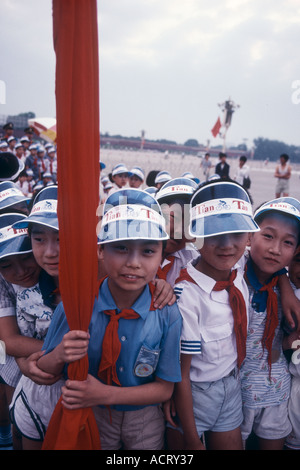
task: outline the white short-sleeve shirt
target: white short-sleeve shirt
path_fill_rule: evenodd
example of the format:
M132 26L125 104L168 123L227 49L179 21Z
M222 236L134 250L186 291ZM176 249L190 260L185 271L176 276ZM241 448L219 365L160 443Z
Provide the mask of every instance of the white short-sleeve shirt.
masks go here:
M181 354L193 354L190 373L191 381L202 382L216 381L230 373L237 363L237 353L233 314L229 302L229 295L227 291L213 291L216 281L195 269L192 260L187 266L187 272L197 284L185 280L177 283L174 290L177 296L177 302L183 318L183 324L181 338ZM237 269L237 275L234 283L240 290L245 299L246 309L248 319L248 288L244 278L244 271L243 266L236 264L233 269Z

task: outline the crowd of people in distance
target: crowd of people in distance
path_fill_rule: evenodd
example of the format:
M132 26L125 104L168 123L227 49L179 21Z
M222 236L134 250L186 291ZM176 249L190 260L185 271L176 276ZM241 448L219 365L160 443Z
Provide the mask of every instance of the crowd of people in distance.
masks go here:
M167 170L152 171L146 176L140 165L129 169L122 161L108 172L108 162L100 161L98 250L99 294L95 300L88 331L70 330L59 290L59 229L57 213L57 162L55 146L31 143L28 135L18 141L11 132L2 139L0 155L0 449L42 450L51 417L59 398L67 409L93 408L102 450L284 450L300 450L300 202L287 194L254 207L249 192L249 170L246 157L241 155L235 177L230 179L226 154L221 153L218 164L213 170L209 154L204 156L201 165L205 181L187 171L174 178ZM86 381L76 381L68 377L68 365L88 355L89 371Z

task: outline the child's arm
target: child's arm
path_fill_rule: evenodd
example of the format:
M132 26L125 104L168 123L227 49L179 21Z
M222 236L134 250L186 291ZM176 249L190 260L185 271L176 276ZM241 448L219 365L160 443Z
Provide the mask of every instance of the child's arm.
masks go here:
M279 275L278 283L280 291L281 297L281 301L283 312L287 321L289 325L292 330L296 325L298 330L300 333L300 301L295 295L289 280L286 274ZM293 315L295 316L297 321L297 326L296 324Z
M5 344L6 349L6 353L12 356L17 357L27 357L31 354L40 350L42 346L43 342L34 338L21 335L19 330L15 316L9 316L5 317L0 317L0 338Z
M190 370L192 355L185 354L181 354L181 363L182 381L176 384L174 396L177 415L178 415L183 431L184 435L185 449L194 450L204 450L205 448L200 439L197 431L194 417L193 406L190 378Z
M44 371L54 375L58 375L61 374L66 363L71 363L84 357L87 353L90 334L80 330L71 330L63 336L62 340L57 347L47 354L43 355L37 362L38 367Z
M176 300L176 297L174 293L173 289L170 284L166 281L162 279L158 279L153 280L153 284L156 286L153 296L154 294L154 307L157 308L161 309L162 308L166 305L173 305Z
M89 375L85 381L79 381L67 380L65 385L62 389L62 395L63 403L66 408L72 409L102 405L110 406L111 405L127 405L144 406L162 402L167 400L171 397L174 387L173 382L168 382L156 377L154 381L146 384L129 387L121 387L106 385L102 383L93 376Z
M16 358L16 361L23 375L24 375L39 385L51 385L61 378L61 375L55 377L53 374L49 374L43 371L37 366L37 362L40 357L44 354L44 351L39 351L34 353L27 358Z

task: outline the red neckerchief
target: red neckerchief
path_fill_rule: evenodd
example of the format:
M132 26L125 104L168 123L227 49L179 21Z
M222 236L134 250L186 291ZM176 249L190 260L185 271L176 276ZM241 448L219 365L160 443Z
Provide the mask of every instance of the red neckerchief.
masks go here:
M168 274L173 265L175 260L175 256L171 255L170 255L165 258L165 260L171 261L163 267L159 267L157 272L157 276L159 279L163 279L166 280Z
M197 284L195 280L190 276L187 270L187 268L182 268L184 269L181 269L179 276L175 281L175 284L180 283L178 282L183 281L185 280L192 283Z
M263 350L266 345L268 353L268 360L269 370L271 370L271 363L272 359L271 356L272 346L275 334L275 331L278 325L278 300L276 292L272 289L277 285L278 280L278 276L275 276L269 283L260 288L260 291L268 291L267 306L267 311L266 322L262 342Z
M212 291L220 291L226 289L229 294L229 300L230 306L232 310L234 319L234 329L236 337L237 353L238 357L237 362L238 367L240 367L246 355L247 324L247 312L246 305L244 297L239 289L235 285L233 281L236 277L237 273L237 269L231 271L230 277L228 281L217 281Z
M136 313L133 309L129 308L130 309L123 309L117 314L117 309L109 310L104 310L105 314L110 316L110 320L108 324L103 338L102 349L102 355L98 373L99 378L106 384L111 385L113 382L118 385L121 385L116 372L116 363L121 350L121 345L118 334L119 321L121 318L128 319L134 319L139 318L140 315ZM154 284L149 284L149 287L151 295L151 303L150 310L155 310L153 304L153 295L155 288ZM99 288L100 287L105 278L101 278Z

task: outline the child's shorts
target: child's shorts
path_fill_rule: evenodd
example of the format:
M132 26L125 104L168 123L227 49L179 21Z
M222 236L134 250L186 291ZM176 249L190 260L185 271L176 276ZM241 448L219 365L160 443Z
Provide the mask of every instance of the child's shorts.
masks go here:
M241 387L240 380L235 368L229 375L214 382L191 382L195 423L199 437L200 438L205 431L222 432L231 431L239 427L243 420L242 408ZM182 432L180 424L178 428L173 428Z
M93 407L95 417L99 431L102 450L162 450L164 447L164 439L165 425L164 418L161 406L147 406L141 409L132 411L118 411L113 409L98 407Z
M288 409L290 421L292 426L292 430L291 434L287 437L286 442L286 446L292 449L300 450L300 390L300 378L296 377L292 377L292 383L290 397L288 405Z
M22 376L15 390L10 407L10 417L12 422L21 434L28 439L39 441L43 441L49 422L58 400L61 395L61 388L65 382L62 378L54 384L49 386L37 384L26 377Z
M243 407L244 419L241 426L242 438L245 441L253 431L257 437L265 439L282 439L289 435L292 429L288 414L288 403L287 401L279 405L253 409L248 407Z

